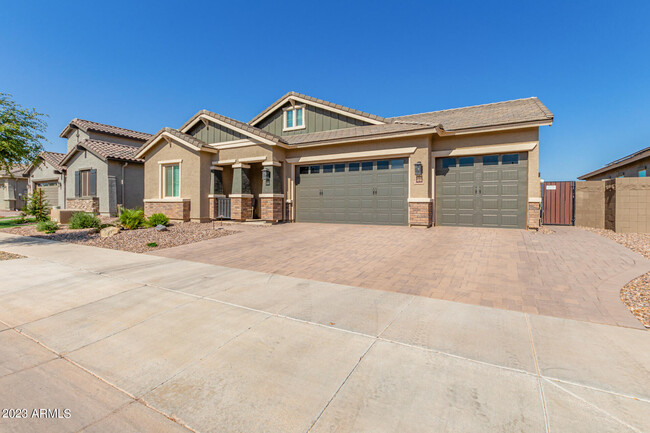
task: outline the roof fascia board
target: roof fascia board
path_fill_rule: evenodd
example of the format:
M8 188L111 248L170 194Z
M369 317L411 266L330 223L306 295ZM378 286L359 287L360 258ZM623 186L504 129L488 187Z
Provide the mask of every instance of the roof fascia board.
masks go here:
M453 149L432 151L432 156L435 157L460 156L473 155L481 155L497 153L522 152L530 151L536 148L539 143L535 141L533 142L526 142L505 144L472 146L468 147L461 147Z
M138 159L142 159L144 155L150 148L156 144L162 139L169 141L170 139L179 143L191 149L196 151L200 151L202 149L198 147L169 133L165 131L165 132L161 133L158 137L153 140L144 148L138 151L138 153L134 156Z
M552 120L545 120L541 121L525 122L515 124L499 125L483 127L461 129L455 130L442 130L440 134L441 136L450 135L463 135L487 132L495 132L516 129L520 129L529 127L550 126L552 125Z
M353 118L377 125L380 124L385 124L385 122L380 121L339 109L323 104L315 102L296 96L289 95L274 105L262 116L249 125L254 126L274 112L280 107L286 103L292 100L333 112L344 115L348 117Z
M206 119L210 121L242 134L252 138L266 144L273 145L277 145L274 141L264 138L260 136L244 130L226 122L224 122L209 115L204 113L203 113L198 116L191 122L181 129L180 132L185 133L191 129L194 125L203 119Z

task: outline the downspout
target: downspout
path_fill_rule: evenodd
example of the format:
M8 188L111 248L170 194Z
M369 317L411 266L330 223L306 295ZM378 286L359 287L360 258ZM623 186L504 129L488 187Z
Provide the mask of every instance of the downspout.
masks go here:
M124 183L125 169L128 165L130 163L126 162L125 161L122 165L121 170L121 203L120 203L124 208L125 198L125 190Z

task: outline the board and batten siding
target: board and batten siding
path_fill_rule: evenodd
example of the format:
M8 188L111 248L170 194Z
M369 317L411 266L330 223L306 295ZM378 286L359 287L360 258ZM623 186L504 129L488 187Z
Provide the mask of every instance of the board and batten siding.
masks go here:
M246 136L216 123L209 122L209 128L202 122L200 122L190 129L187 133L198 139L207 143L217 143L250 138Z
M280 136L319 132L323 131L370 125L370 123L360 120L342 115L333 112L309 105L305 105L305 128L297 130L283 132L283 109L292 104L288 103L278 109L257 125L257 127L273 134Z

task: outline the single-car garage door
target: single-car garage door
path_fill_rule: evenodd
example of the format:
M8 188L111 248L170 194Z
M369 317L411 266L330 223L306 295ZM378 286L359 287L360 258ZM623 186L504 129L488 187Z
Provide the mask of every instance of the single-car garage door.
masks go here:
M53 208L51 207L59 206L58 199L58 190L59 186L58 182L54 181L55 182L41 182L35 184L35 188L39 188L43 190L44 198L47 203L47 207Z
M303 222L350 223L363 224L406 225L408 221L408 165L406 159L383 160L306 165L296 167L296 221Z
M527 153L512 154L471 156L440 158L436 159L436 224L441 225L491 227L526 228L527 172Z

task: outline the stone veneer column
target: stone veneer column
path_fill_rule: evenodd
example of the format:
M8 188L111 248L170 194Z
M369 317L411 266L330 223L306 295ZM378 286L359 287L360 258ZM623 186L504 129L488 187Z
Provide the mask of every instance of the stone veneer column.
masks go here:
M536 230L540 228L540 214L541 202L529 202L528 204L527 227L530 229L534 229Z
M261 215L261 219L272 222L277 222L283 220L283 211L284 195L282 192L282 182L281 163L276 161L263 162L263 170L266 169L270 171L270 178L267 180L262 179L262 194L260 194Z
M231 219L233 220L244 221L253 217L253 209L252 205L253 197L250 182L249 171L251 166L241 163L233 164L233 173L232 192L229 196L231 200Z
M433 204L432 200L427 198L422 199L412 198L409 201L409 226L414 226L431 227L433 223Z

